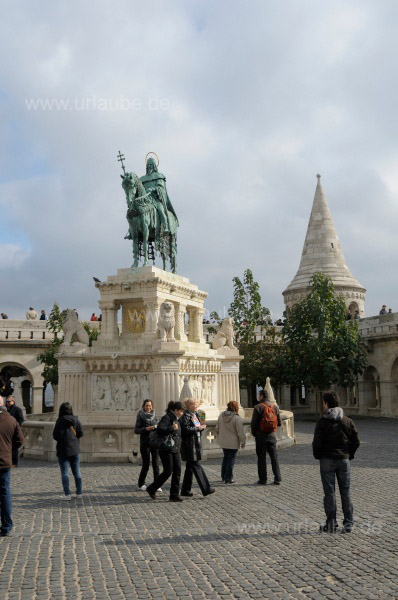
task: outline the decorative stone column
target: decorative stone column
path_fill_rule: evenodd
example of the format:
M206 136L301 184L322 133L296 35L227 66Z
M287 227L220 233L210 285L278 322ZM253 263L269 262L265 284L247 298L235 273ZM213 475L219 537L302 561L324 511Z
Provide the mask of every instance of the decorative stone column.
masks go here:
M180 303L177 304L176 315L175 314L176 319L175 334L177 340L183 341L187 341L187 336L185 332L185 314L187 310L186 305Z
M102 314L101 331L101 335L102 339L111 340L117 340L119 336L118 328L117 323L117 314L120 307L119 303L112 302L108 302L100 301L99 304Z
M195 341L195 308L191 306L187 306L186 310L188 314L189 319L188 324L188 339L191 343Z
M41 414L42 412L43 389L43 385L40 386L34 385L32 387L32 413L35 414Z

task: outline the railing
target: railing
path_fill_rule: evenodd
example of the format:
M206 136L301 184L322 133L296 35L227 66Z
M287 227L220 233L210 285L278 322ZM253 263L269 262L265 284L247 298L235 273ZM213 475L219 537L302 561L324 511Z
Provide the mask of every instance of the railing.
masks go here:
M21 320L7 319L0 319L0 342L7 341L13 342L18 341L27 341L31 340L36 341L41 341L43 340L50 341L54 339L54 334L46 328L46 321L36 320L38 321Z
M364 337L386 335L393 335L398 333L398 313L388 313L390 314L379 315L362 319L358 321L359 333Z

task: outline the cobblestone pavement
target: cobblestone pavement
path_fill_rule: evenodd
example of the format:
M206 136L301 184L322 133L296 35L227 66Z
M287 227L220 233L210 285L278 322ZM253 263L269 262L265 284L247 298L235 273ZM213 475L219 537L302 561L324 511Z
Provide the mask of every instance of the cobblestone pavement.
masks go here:
M282 486L257 486L255 457L238 458L234 485L223 485L220 481L218 459L206 462L206 471L218 490L213 496L202 498L195 483L194 497L181 504L168 503L167 488L155 502L137 488L138 465L83 464L84 499L62 502L59 468L56 464L24 460L12 474L14 528L12 537L0 539L0 598L24 600L56 598L62 599L185 598L398 598L398 520L397 516L398 476L398 421L357 419L362 445L353 463L352 488L357 526L351 535L318 533L319 523L324 520L318 462L313 461L310 444L315 423L303 420L296 423L297 445L280 452Z

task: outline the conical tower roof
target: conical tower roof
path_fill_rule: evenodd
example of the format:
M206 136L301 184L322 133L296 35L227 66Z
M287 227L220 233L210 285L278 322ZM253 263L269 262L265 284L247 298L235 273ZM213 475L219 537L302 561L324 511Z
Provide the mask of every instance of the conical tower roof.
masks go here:
M330 277L335 287L352 288L362 292L366 291L360 283L352 274L347 266L334 224L320 180L321 176L317 174L318 180L300 263L297 273L283 294L293 291L303 290L309 287L310 278L316 272L321 272Z

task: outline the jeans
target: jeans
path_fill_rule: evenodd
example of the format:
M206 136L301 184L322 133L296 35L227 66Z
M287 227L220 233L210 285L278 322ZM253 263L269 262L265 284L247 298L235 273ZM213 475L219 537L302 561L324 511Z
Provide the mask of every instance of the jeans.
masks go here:
M9 468L2 468L0 471L0 495L1 517L1 532L6 533L10 532L13 526L13 523L11 517L12 507L12 503L10 487L11 469Z
M166 481L172 475L170 490L170 498L174 498L179 496L180 488L181 464L180 452L173 453L169 451L160 450L159 455L161 459L163 467L163 472L156 478L154 482L147 487L147 491L150 493L155 493Z
M146 477L148 473L150 465L150 460L152 456L152 464L154 479L158 478L159 472L158 450L149 446L141 445L140 447L140 451L142 459L142 466L138 482L138 486L141 487L145 484Z
M349 459L332 459L322 458L320 461L320 471L324 493L324 507L326 515L327 523L332 522L336 522L336 512L337 514L335 487L335 479L337 478L341 499L344 518L343 525L353 525L353 507L350 494L350 463Z
M82 492L82 480L80 470L80 454L72 457L58 457L58 461L60 466L61 472L61 477L63 488L65 495L69 496L71 492L70 493L68 470L69 472L69 464L70 466L74 477L76 488L76 494L81 496Z
M233 479L233 469L235 462L236 456L238 449L223 449L224 455L221 468L221 476L222 480L228 482Z
M181 493L184 494L191 491L192 486L193 476L194 474L201 491L204 496L208 495L211 488L211 486L204 470L199 461L187 461L183 480Z
M276 448L277 441L276 436L261 433L257 433L256 438L256 451L258 462L258 476L260 481L265 482L267 481L266 452L268 452L271 461L271 465L275 481L280 482L281 480L281 475L277 455L277 446Z

